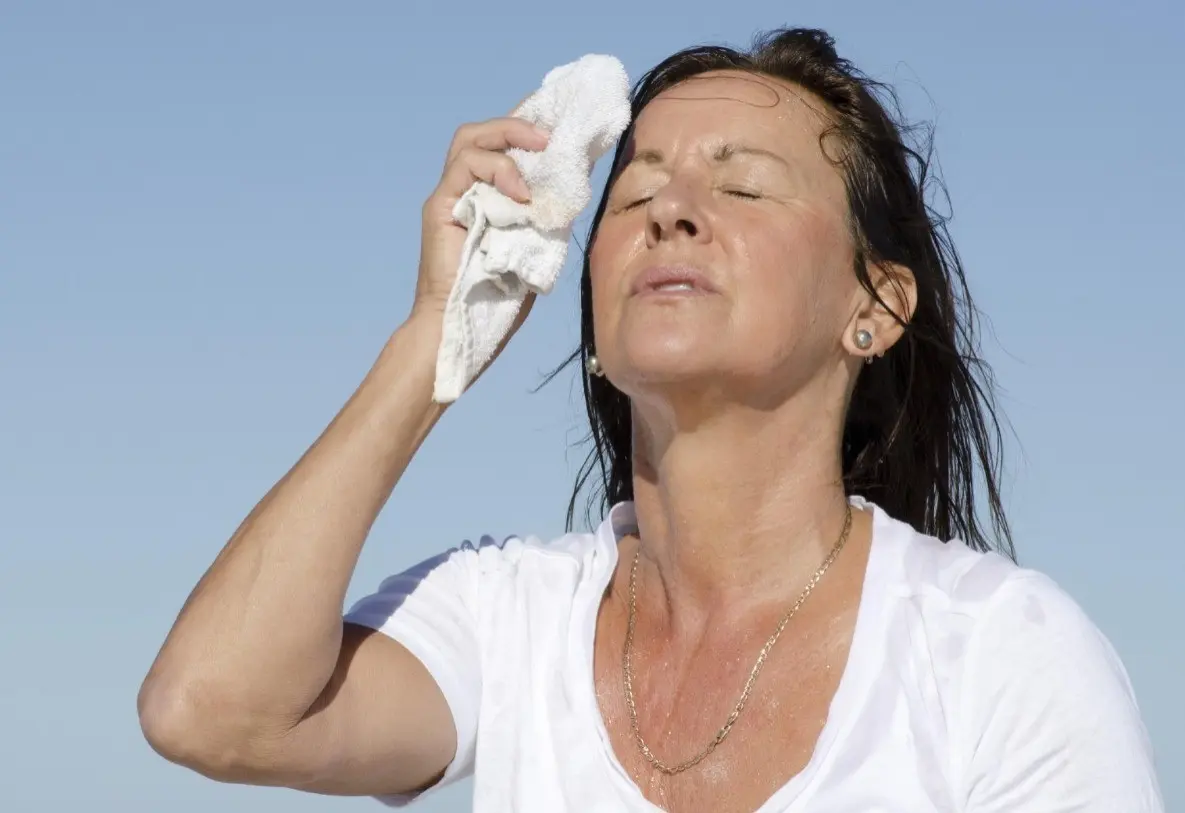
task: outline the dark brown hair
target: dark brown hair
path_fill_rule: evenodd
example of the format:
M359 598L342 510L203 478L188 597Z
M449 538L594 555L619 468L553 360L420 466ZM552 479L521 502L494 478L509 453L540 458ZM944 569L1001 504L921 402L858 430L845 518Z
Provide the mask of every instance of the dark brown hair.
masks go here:
M917 306L901 340L872 365L863 368L853 394L843 434L842 461L846 489L876 502L894 517L942 539L960 538L976 550L996 549L1014 558L1011 535L1000 495L1002 435L993 400L991 371L977 353L976 316L961 263L941 217L928 204L926 194L936 183L931 171L931 138L920 149L908 146L905 137L916 132L902 124L893 90L866 77L837 53L830 35L814 29L783 29L761 34L747 52L716 46L693 47L672 55L642 77L632 92L633 118L659 93L708 71L737 70L772 76L798 85L822 101L832 123L824 137L838 136L844 148L838 162L846 184L856 251L854 273L864 287L877 297L865 263L896 263L910 268L916 280ZM606 380L582 375L592 448L578 475L567 516L571 528L579 494L591 485L589 511L633 498L630 400ZM589 256L612 184L612 176L601 198L585 246L581 286L581 346L567 362L585 362L594 343ZM618 164L629 139L629 130L618 144L613 166ZM979 517L981 499L989 515L991 532Z

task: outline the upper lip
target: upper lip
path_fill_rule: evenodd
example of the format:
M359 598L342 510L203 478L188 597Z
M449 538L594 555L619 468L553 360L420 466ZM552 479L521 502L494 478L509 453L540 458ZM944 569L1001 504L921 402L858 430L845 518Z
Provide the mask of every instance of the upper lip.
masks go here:
M672 284L686 284L706 292L717 292L716 288L704 272L692 266L686 265L663 265L646 268L635 277L631 289L632 295L654 290L662 286Z

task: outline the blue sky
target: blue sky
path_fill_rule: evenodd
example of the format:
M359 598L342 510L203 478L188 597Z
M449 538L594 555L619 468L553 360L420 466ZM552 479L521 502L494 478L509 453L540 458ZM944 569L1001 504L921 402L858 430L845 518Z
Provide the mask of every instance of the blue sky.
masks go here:
M618 55L634 77L675 49L704 42L746 43L756 30L786 23L823 26L868 73L897 84L912 118L937 121L937 149L954 208L953 233L992 331L985 340L1015 432L1006 493L1023 562L1051 574L1079 600L1125 659L1158 752L1169 809L1185 806L1185 704L1181 703L1183 593L1182 356L1185 163L1182 158L1185 11L1175 2L797 2L604 2L558 11L559 4L312 2L99 3L5 0L0 6L0 654L0 793L11 811L149 810L259 812L378 810L371 802L213 784L158 759L141 740L133 704L138 684L187 592L242 517L334 415L409 307L418 251L419 207L435 182L450 134L460 122L503 114L554 66L593 51ZM355 598L385 575L468 537L559 532L583 429L572 375L531 393L577 339L575 274L568 273L491 373L457 404L423 449L377 525L350 595ZM421 808L439 813L468 809L466 785Z

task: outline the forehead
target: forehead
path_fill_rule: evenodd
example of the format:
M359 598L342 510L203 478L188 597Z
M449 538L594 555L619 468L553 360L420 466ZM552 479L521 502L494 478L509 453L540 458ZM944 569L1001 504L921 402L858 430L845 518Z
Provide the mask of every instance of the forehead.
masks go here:
M739 138L762 142L760 146L785 152L796 152L809 144L818 149L818 140L827 123L823 103L805 90L789 82L772 77L740 71L715 71L693 77L657 95L638 115L632 135L640 146L665 147L664 142L678 142L716 138L724 142Z

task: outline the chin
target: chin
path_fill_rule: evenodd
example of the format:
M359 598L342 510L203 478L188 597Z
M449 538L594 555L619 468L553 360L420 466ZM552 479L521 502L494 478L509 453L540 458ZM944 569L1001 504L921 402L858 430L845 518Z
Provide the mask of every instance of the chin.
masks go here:
M627 390L632 386L644 388L702 380L716 369L715 358L720 348L718 343L711 341L712 334L704 330L673 333L667 332L662 335L638 336L624 343L617 354L616 377Z

